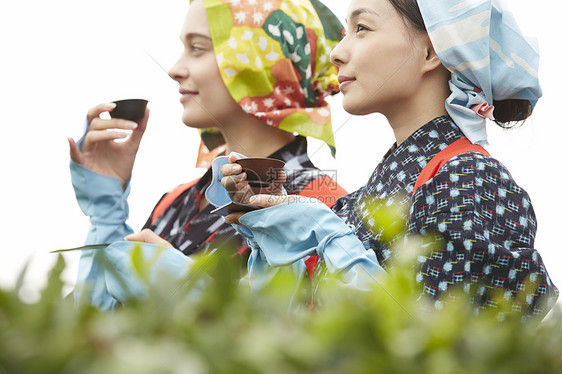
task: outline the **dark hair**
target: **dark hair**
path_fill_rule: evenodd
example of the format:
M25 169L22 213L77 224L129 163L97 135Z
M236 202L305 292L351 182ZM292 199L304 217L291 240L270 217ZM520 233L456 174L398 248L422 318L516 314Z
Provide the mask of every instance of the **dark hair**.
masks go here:
M511 99L505 100L493 100L495 121L501 128L511 128L521 124L532 114L533 109L531 103L527 100ZM422 15L416 0L388 0L391 4L403 18L407 26L418 32L427 32Z
M533 108L531 104L528 100L514 99L510 99L506 100L493 100L495 121L501 128L512 128L523 124L526 119L532 114Z

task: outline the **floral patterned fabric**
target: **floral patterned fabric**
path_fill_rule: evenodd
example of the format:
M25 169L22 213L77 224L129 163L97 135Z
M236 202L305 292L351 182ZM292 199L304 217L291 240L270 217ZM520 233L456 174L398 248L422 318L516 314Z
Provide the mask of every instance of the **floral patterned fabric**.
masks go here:
M334 151L335 147L331 122L331 111L324 97L339 91L336 67L331 64L329 56L332 49L342 39L343 27L335 15L318 0L204 0L215 52L221 76L232 97L243 110L267 124L289 132L324 140ZM210 158L203 156L217 146L216 141L218 130L208 129L200 133L207 147L200 154L198 166L209 167L202 163ZM206 139L212 139L212 145Z
M531 293L522 306L515 300L512 308L542 314L552 306L558 296L558 289L553 285L538 251L533 248L537 225L531 201L527 193L517 185L505 167L492 157L476 153L465 153L453 158L443 166L435 176L413 194L413 188L420 173L429 160L448 145L465 136L449 117L440 117L423 126L399 146L394 146L375 170L367 184L357 191L340 199L332 209L343 220L354 227L355 233L367 248L372 248L376 253L380 263L386 269L390 269L397 254L394 249L399 237L389 237L388 233L369 229L380 227L372 210L373 202L381 202L381 206L391 203L405 208L404 220L408 221L407 232L425 234L427 239L433 239L431 252L418 258L417 281L423 285L424 294L437 298L436 305L443 301L438 297L451 287L459 284L466 293L476 294L474 302L479 306L493 306L488 292L497 286L504 289L506 300L522 289ZM539 285L535 292L532 288L531 282Z

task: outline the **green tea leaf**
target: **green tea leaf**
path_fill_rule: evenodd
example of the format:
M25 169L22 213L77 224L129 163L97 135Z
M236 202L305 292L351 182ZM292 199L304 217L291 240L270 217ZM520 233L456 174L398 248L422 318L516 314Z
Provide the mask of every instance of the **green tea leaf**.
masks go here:
M52 251L49 253L59 253L75 251L84 250L95 250L104 249L111 244L91 244L93 245L88 245L67 249L61 249Z

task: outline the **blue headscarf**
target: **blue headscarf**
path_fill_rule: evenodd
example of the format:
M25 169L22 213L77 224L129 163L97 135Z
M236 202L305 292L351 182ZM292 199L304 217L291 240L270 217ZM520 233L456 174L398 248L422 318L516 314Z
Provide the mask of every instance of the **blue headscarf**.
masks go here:
M486 118L493 119L493 100L517 99L528 100L534 107L542 92L538 79L539 54L537 47L522 35L516 22L512 15L499 0L417 0L429 36L441 62L452 74L450 85L452 93L446 101L446 109L451 117L471 142L482 145L487 145Z

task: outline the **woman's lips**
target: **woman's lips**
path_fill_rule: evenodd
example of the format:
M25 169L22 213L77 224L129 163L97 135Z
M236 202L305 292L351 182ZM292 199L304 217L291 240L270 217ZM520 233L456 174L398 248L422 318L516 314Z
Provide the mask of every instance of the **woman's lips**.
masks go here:
M347 86L355 81L355 78L353 78L345 76L339 76L338 79L340 86L340 90Z
M185 103L192 99L192 98L198 94L197 92L185 90L181 90L179 91L181 95L180 100L181 103Z

